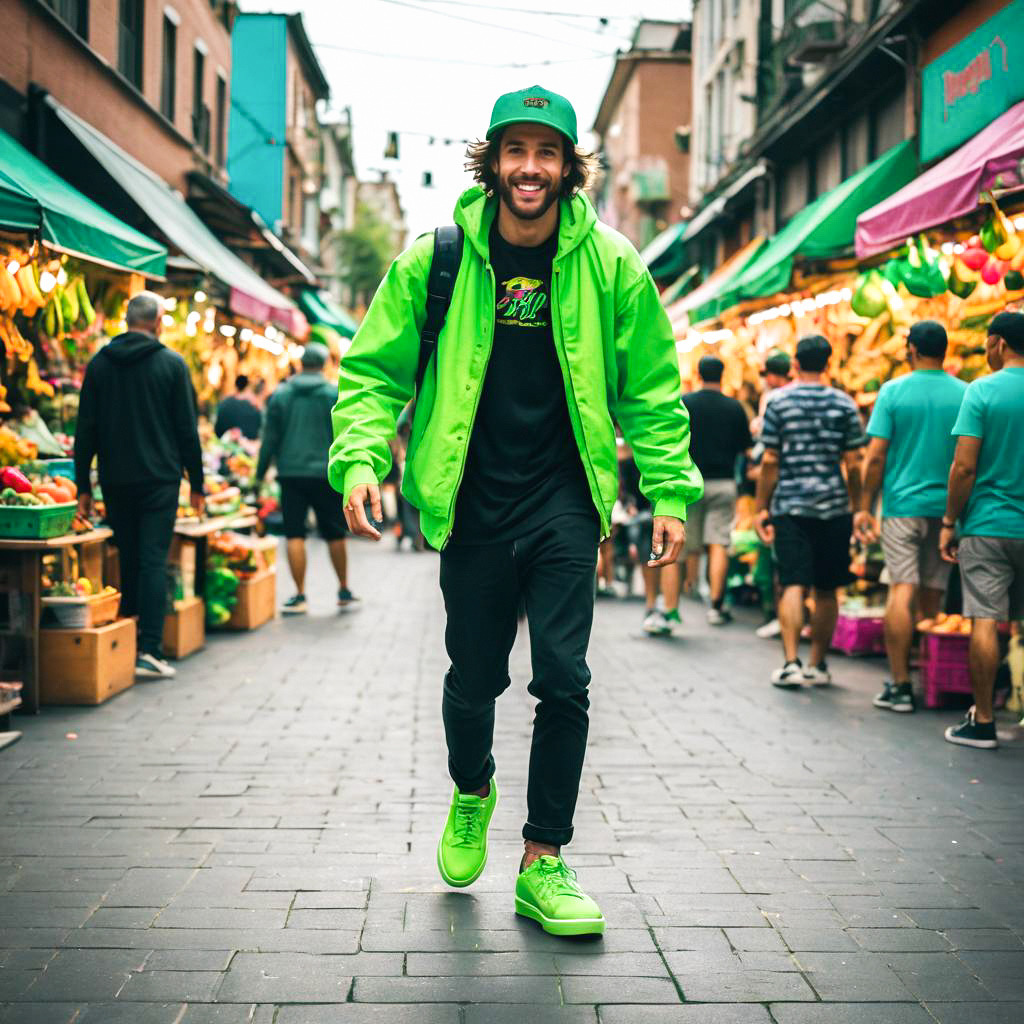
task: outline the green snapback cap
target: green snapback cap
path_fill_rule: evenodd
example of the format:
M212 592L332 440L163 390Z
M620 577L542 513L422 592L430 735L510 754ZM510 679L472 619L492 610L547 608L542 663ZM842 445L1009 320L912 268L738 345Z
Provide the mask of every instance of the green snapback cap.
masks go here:
M512 124L528 122L548 125L567 137L575 146L578 142L576 114L571 104L565 97L536 85L525 89L505 94L498 98L492 112L490 125L485 136L488 140L498 131Z

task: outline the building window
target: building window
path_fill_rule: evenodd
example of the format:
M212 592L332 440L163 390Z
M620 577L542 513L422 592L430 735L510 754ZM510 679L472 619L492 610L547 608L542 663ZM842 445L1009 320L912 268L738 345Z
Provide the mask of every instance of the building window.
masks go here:
M210 127L209 108L204 104L205 50L197 47L194 49L193 82L192 123L194 141L204 152L208 153L210 146Z
M88 39L88 0L44 0L45 5L55 12L58 17L63 21L78 35L84 39Z
M226 119L227 97L227 84L225 78L218 73L216 81L216 117L215 138L216 142L215 153L217 167L223 167L225 163L226 144Z
M163 22L161 87L160 109L162 114L173 123L175 117L176 95L177 26L172 19L165 15Z
M118 20L118 68L122 75L139 90L142 86L143 7L143 0L120 0Z

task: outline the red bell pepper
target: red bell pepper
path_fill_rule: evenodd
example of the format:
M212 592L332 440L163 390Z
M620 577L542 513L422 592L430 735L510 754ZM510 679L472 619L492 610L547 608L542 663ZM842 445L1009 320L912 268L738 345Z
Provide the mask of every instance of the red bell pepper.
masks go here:
M32 484L28 479L21 471L14 467L4 467L0 472L0 486L13 489L19 494L31 493L33 490Z

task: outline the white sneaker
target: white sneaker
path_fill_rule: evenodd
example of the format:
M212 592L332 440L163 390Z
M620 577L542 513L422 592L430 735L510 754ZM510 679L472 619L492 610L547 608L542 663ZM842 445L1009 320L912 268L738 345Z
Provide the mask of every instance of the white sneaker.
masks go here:
M654 636L665 636L671 634L672 628L662 612L658 609L653 609L648 612L643 621L642 627L647 634Z
M165 661L151 654L140 654L137 658L135 669L135 678L174 678L177 670Z
M774 670L771 675L771 683L777 687L790 689L800 687L804 681L804 669L798 658L797 660L786 662L782 668Z
M818 666L809 665L803 669L803 677L804 681L816 686L826 686L832 684L832 679L825 662L821 662Z
M775 618L759 627L755 630L755 634L758 638L765 639L773 639L779 636L781 632L781 626L779 620Z
M722 626L732 622L733 618L732 614L725 608L716 608L712 606L706 613L707 623L712 626Z

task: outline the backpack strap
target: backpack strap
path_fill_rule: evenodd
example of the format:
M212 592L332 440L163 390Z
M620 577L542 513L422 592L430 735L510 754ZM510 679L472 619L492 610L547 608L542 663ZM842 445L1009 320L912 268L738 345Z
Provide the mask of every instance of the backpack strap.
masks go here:
M445 324L463 254L464 233L462 227L451 225L435 228L433 256L427 284L426 317L421 334L420 356L416 379L416 391L418 395L431 356L435 353L439 336Z

